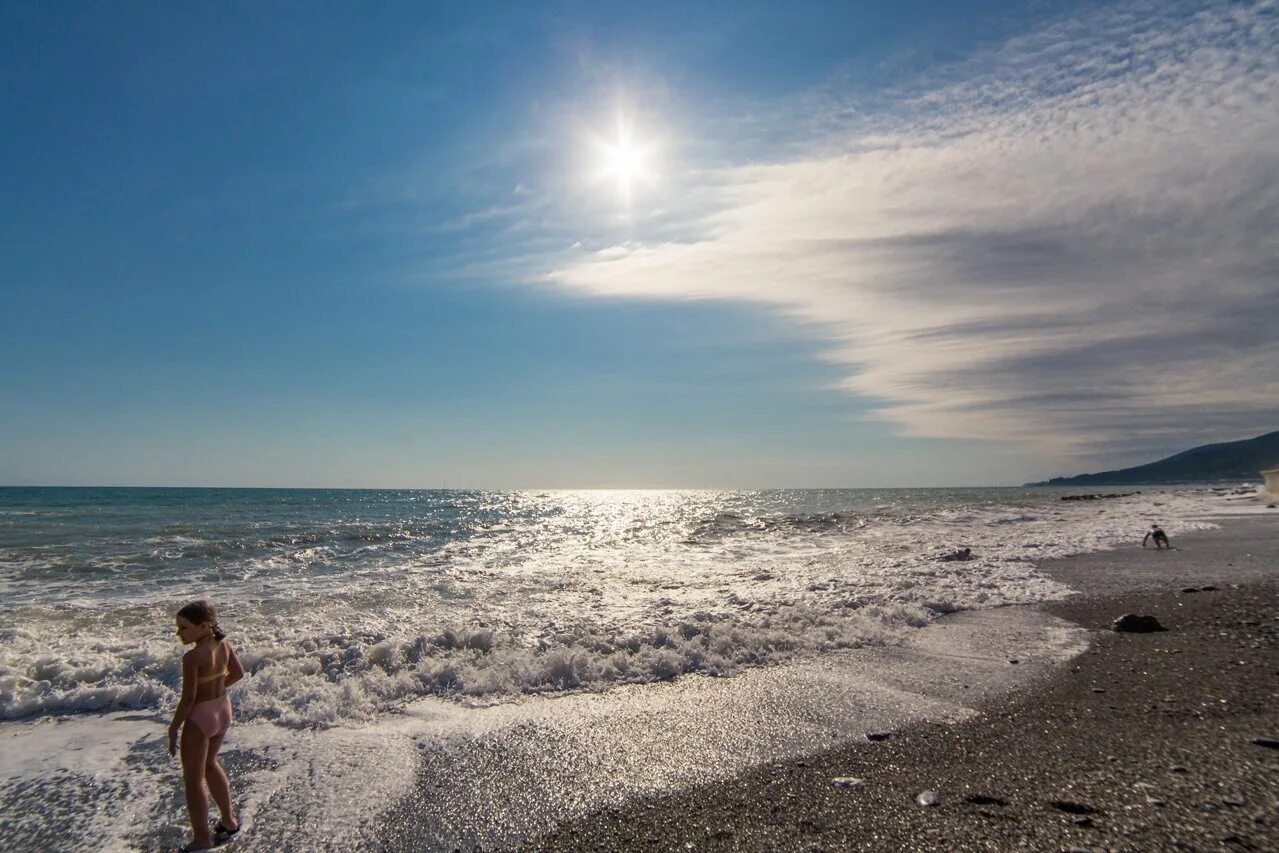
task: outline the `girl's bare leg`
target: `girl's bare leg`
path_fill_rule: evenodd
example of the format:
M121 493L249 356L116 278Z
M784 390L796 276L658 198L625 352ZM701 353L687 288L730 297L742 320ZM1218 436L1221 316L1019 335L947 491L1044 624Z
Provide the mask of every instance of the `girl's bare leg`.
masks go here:
M205 789L205 768L209 742L197 725L187 722L182 729L180 750L188 809L193 831L193 841L196 848L212 848L212 843L208 823L208 796Z
M228 778L217 757L223 739L221 735L209 739L208 751L205 763L205 779L210 793L220 812L222 824L228 829L235 830L238 825L231 801Z

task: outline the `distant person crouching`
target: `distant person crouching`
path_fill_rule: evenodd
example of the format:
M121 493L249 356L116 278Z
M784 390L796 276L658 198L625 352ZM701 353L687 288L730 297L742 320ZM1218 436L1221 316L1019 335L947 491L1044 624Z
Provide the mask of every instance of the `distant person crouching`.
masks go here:
M1152 524L1151 528L1145 535L1142 542L1142 548L1147 547L1147 542L1152 540L1157 550L1168 549L1172 549L1167 535L1163 529L1156 524Z

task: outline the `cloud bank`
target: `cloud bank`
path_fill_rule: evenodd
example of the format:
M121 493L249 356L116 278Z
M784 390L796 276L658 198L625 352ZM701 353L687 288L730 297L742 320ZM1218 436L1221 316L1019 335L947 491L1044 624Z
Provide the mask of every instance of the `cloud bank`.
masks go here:
M643 240L577 254L548 276L561 287L602 297L738 300L768 305L827 342L829 358L847 368L843 390L876 400L876 414L912 436L990 439L1022 443L1058 460L1113 461L1198 441L1240 437L1279 427L1279 16L1272 2L1170 10L1166 5L1126 5L1055 23L975 57L939 78L896 92L875 115L831 103L815 106L829 131L813 141L810 156L706 172L689 193L712 192L718 203L695 223L693 242Z

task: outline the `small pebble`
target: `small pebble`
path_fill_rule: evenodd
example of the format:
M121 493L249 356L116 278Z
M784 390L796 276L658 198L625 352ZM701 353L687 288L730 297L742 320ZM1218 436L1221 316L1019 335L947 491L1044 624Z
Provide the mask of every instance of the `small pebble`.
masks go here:
M1188 772L1188 768L1183 765L1175 764L1170 767L1170 771L1174 773L1184 773Z
M933 807L939 804L940 800L938 793L931 790L925 790L916 797L916 803L921 807Z
M832 779L832 784L838 787L853 787L862 785L864 781L863 779L855 777L836 777Z

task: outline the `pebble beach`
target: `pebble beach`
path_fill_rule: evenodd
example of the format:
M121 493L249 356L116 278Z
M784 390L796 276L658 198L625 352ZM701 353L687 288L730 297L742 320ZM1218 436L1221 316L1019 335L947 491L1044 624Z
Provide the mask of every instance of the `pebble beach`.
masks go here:
M1135 546L1044 562L1041 569L1082 593L1041 608L1088 630L1089 650L1028 686L982 704L972 719L951 724L924 722L860 743L757 769L734 779L591 816L540 839L528 849L880 850L1279 850L1279 540L1278 515L1224 520L1221 528L1174 539L1175 551L1156 552ZM1127 612L1155 616L1166 630L1152 633L1116 633L1112 621Z

